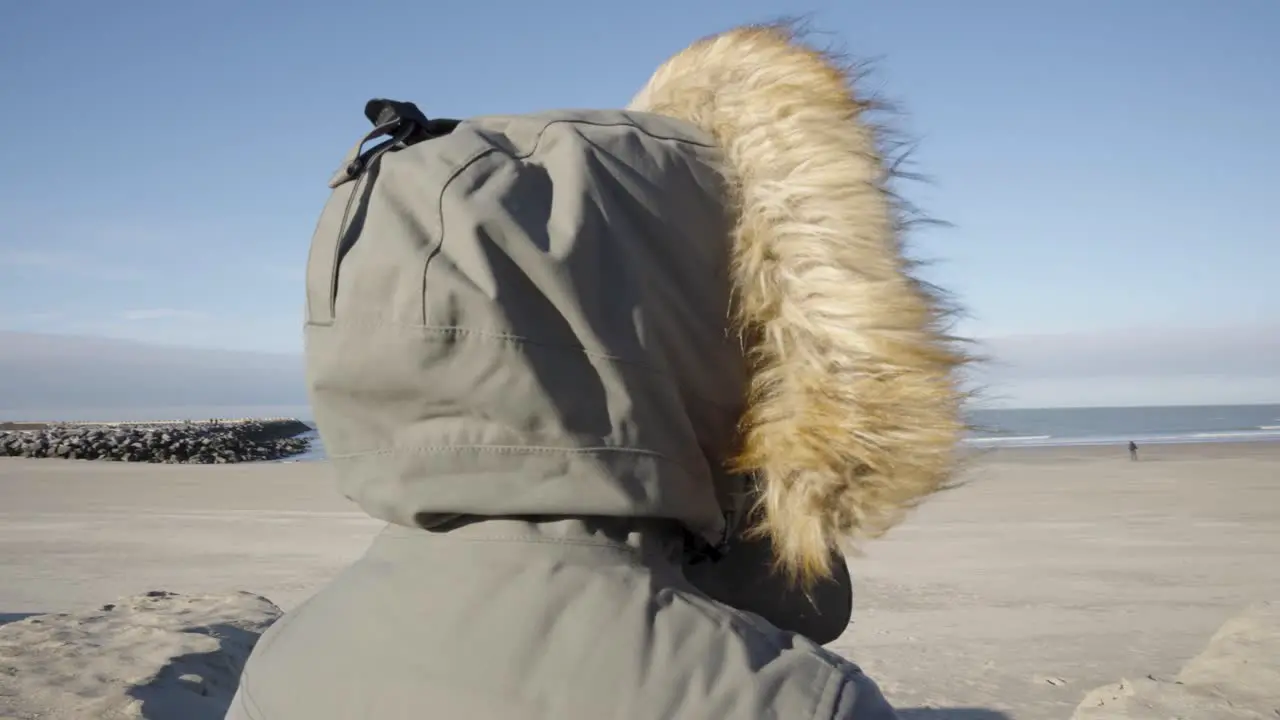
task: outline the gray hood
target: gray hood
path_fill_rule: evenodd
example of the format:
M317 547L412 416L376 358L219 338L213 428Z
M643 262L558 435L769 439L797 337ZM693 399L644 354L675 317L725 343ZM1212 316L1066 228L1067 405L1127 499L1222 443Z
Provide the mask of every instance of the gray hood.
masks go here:
M585 515L672 518L713 543L722 538L735 491L754 490L734 477L760 478L756 535L770 540L777 564L805 584L830 574L842 541L885 531L910 507L945 484L961 427L953 371L963 359L943 332L942 304L910 274L876 131L862 119L867 104L853 94L846 67L796 41L782 27L743 28L697 43L662 66L628 111L586 111L472 119L445 136L389 153L358 179L338 186L317 228L308 271L307 365L315 417L345 492L373 516L401 525L425 526L452 515Z
M345 493L374 517L407 526L430 526L451 515L576 515L672 518L711 541L723 535L724 520L715 490L720 469L712 460L730 455L746 382L744 360L736 337L729 333L729 226L716 164L720 155L705 133L682 121L642 113L587 111L469 119L450 134L386 154L372 173L337 188L314 237L308 280L307 366L315 417Z

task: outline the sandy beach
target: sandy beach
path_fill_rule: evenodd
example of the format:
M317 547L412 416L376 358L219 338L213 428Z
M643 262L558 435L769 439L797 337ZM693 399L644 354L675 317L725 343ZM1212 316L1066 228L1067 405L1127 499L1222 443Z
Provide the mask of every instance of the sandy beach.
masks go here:
M1280 598L1280 444L1147 446L1136 464L1119 448L989 450L976 456L964 474L965 485L928 501L910 520L851 562L855 583L855 623L832 647L863 665L908 719L1032 720L1068 717L1087 691L1123 678L1173 677L1223 623L1252 603ZM158 590L198 594L250 591L289 610L359 554L379 527L338 495L324 463L179 466L0 458L0 624L35 614L89 610L120 597Z

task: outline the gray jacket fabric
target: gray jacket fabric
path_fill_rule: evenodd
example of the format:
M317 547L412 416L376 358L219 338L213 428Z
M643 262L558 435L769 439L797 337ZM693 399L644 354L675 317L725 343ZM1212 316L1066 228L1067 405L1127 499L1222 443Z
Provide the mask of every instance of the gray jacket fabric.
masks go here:
M270 629L253 651L228 718L238 720L336 720L340 718L603 719L893 718L881 691L853 663L821 648L848 622L851 597L839 539L876 531L943 481L941 456L950 431L950 357L935 329L931 300L906 274L883 193L849 194L879 181L865 171L834 178L850 147L830 165L786 130L793 113L785 101L727 110L745 124L727 136L722 116L664 105L663 96L720 88L716 103L735 99L721 71L758 61L762 46L815 82L821 100L831 65L778 28L747 28L693 46L696 73L677 72L690 58L678 54L627 111L570 111L470 119L445 135L388 152L353 179L340 178L315 232L307 276L306 357L313 410L342 492L387 526L362 559ZM839 252L825 268L817 248L855 221L872 228L851 239L866 267L846 269L893 307L887 312L847 305L841 329L819 336L831 296L785 330L778 321L840 268ZM830 411L842 392L811 387L814 366L858 389L869 371L880 384L821 428L794 423ZM828 181L836 200L819 213L768 192L788 164L792 181L820 194ZM780 266L757 274L750 245L763 231ZM790 462L770 454L765 426L792 431ZM804 367L782 367L766 344L777 341L799 355ZM856 333L864 352L831 358L848 334ZM753 122L780 130L736 147ZM845 104L835 116L853 126L845 77L837 74ZM841 132L808 119L820 139ZM752 207L792 218L765 222ZM769 417L790 403L789 420Z

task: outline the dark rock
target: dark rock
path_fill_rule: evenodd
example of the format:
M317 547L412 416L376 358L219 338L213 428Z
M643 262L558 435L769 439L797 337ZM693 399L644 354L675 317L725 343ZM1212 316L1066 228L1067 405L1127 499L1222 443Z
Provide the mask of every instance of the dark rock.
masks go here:
M297 436L311 431L309 425L291 420L254 420L78 426L71 424L25 424L13 423L8 426L24 428L17 430L0 430L0 456L47 457L162 463L185 463L220 464L279 459L304 452L309 448L309 440Z

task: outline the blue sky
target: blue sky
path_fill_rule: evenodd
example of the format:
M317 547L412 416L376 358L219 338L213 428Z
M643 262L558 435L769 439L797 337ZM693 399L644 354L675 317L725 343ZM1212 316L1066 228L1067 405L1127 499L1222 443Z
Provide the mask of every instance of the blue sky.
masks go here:
M920 236L920 252L940 260L930 277L956 292L972 314L961 330L983 338L1053 337L1061 348L1110 341L1123 356L1125 336L1194 344L1204 332L1227 332L1241 344L1221 348L1225 358L1254 353L1251 340L1280 329L1280 40L1280 1L1134 0L1111 2L968 0L769 2L762 0L624 3L492 0L484 3L366 2L300 1L195 3L66 1L4 4L0 10L0 228L0 330L66 333L245 351L299 353L303 262L330 174L366 126L363 101L381 95L414 100L430 114L456 116L573 106L620 107L665 57L700 36L744 22L806 12L834 43L880 63L870 84L903 105L903 129L920 140L916 164L934 183L908 187L908 196L954 226ZM1280 367L1216 373L1212 364L1155 384L1135 400L1280 401ZM1079 399L1079 381L1058 375L1028 392L1040 404ZM1117 374L1098 369L1125 398L1125 379L1153 374L1119 360Z

